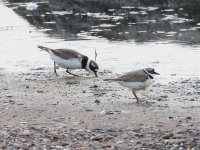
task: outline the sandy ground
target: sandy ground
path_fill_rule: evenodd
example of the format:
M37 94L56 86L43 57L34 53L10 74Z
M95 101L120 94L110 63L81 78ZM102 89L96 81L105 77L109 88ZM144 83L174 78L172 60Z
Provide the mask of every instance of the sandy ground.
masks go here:
M199 113L200 115L200 101L199 97L200 91L200 79L196 77L192 78L181 78L176 81L163 84L157 82L145 91L137 92L141 100L141 104L137 104L130 90L124 88L114 82L106 82L102 80L105 78L116 77L118 75L106 70L100 73L99 79L83 72L78 72L82 77L72 77L61 70L58 77L54 76L52 72L40 71L32 71L29 73L20 73L16 75L8 74L1 72L0 78L1 82L0 91L0 120L1 130L7 128L13 128L22 125L29 126L50 127L60 125L64 125L66 130L76 129L84 131L99 129L105 130L112 129L116 130L143 127L165 130L191 129L198 129L200 122Z
M141 100L141 104L137 104L130 90L122 87L114 82L106 82L102 79L117 76L108 71L101 72L100 77L96 78L91 75L89 76L83 72L78 72L82 77L73 77L62 71L60 72L60 76L56 77L50 72L35 71L31 73L22 73L17 75L1 74L0 111L0 125L16 125L22 122L25 122L29 124L41 124L39 123L53 124L57 122L61 122L67 124L69 128L76 127L84 129L99 128L97 127L108 128L122 128L136 126L143 124L147 126L151 126L176 127L180 120L184 121L188 125L198 126L200 122L199 114L200 110L200 98L199 100L200 79L198 78L179 79L175 81L163 84L157 82L145 91L139 91L137 94ZM188 120L187 118L192 118Z

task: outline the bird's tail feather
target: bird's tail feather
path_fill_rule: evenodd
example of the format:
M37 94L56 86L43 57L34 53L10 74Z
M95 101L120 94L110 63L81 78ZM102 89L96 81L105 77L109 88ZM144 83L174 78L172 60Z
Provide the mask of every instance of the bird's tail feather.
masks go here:
M39 45L38 44L38 48L39 48L47 52L51 51L52 49Z

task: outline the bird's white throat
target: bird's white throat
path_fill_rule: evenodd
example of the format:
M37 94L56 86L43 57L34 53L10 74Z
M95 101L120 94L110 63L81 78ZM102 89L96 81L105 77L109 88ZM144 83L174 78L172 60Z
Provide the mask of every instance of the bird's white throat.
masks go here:
M86 70L91 73L93 72L90 68L90 66L89 68L90 62L92 60L88 59L86 67Z

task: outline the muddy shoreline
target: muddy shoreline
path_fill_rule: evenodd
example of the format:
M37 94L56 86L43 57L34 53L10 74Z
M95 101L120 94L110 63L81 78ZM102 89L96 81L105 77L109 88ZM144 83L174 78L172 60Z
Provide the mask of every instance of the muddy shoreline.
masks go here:
M155 138L148 148L153 148L154 142L156 143L157 147L162 146L167 149L166 145L163 142L163 135L174 133L168 140L170 146L174 147L174 143L182 141L183 145L187 147L198 147L199 131L200 120L199 117L200 98L199 100L200 78L182 78L175 81L164 84L156 82L146 91L137 92L142 101L140 104L136 104L134 97L128 89L124 89L116 83L104 82L102 79L119 75L106 70L101 72L100 78L96 78L81 71L76 71L83 77L72 77L67 75L62 70L59 77L55 77L52 72L34 71L27 73L20 73L16 75L1 73L0 112L1 137L1 141L5 135L10 137L7 142L12 142L12 132L16 129L15 134L21 139L21 133L27 130L30 138L36 136L43 137L47 133L38 133L38 131L46 129L51 136L60 134L59 132L66 130L66 134L61 133L66 136L72 134L78 135L73 137L75 141L70 138L66 141L73 140L62 148L67 147L73 149L79 148L86 149L90 148L89 145L92 145L98 149L102 149L107 143L108 149L113 146L119 148L128 148L132 146L140 148L147 144L145 135L150 136L150 142L152 137L156 136L158 141ZM104 141L104 137L109 137L110 132L105 131L110 129L113 129L113 134L118 134L106 142ZM125 137L121 137L122 143L117 140L122 133L130 138L127 146ZM51 146L59 145L60 140L56 140L52 143L48 143ZM39 143L36 142L35 147L38 148L45 145L45 142ZM143 134L137 138L142 142L135 142L135 134ZM86 137L79 141L79 136L82 132ZM169 140L174 138L177 134L181 134L178 140ZM194 130L195 135L191 134L190 130ZM27 141L31 142L34 139L28 138ZM136 132L131 129L142 129ZM92 139L97 136L97 141ZM18 144L25 147L19 144L23 141L19 140ZM133 133L134 137L128 135ZM189 139L185 138L187 134ZM51 137L47 141L52 140ZM98 140L99 135L101 138ZM118 131L123 130L123 132Z

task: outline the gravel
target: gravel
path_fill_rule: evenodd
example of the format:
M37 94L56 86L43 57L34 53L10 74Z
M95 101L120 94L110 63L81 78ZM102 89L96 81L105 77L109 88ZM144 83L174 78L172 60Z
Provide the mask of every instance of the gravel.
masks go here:
M161 129L154 127L148 127L142 126L137 129L136 128L122 129L92 129L90 130L73 128L69 129L64 125L51 126L45 127L47 126L25 125L19 125L21 126L9 127L5 127L0 129L0 148L3 149L54 149L58 150L67 149L133 149L133 147L136 149L156 149L160 150L175 149L200 149L200 129L193 128L179 129Z

